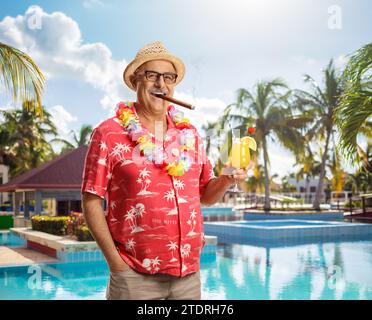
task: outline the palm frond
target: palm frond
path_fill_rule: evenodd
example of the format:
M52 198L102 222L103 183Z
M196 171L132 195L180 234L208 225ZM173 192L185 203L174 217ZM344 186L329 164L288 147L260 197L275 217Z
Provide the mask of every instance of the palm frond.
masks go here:
M370 43L355 52L351 56L343 74L343 78L346 85L344 93L341 95L339 103L335 109L334 120L338 126L340 133L340 142L338 147L347 160L354 164L356 164L361 161L358 150L357 138L359 134L363 134L367 137L371 137L372 98L371 75L370 71L372 67L372 43Z
M38 114L42 114L43 111L41 98L45 81L45 77L29 55L17 49L0 42L0 71L4 85L6 90L12 92L13 100L15 102L36 101L36 107L34 111ZM26 106L30 107L31 105Z

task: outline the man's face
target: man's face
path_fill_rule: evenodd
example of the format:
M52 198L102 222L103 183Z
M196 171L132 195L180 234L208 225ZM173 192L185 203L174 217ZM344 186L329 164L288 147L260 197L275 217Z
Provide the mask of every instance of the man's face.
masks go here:
M163 112L170 103L160 98L158 98L152 95L151 92L160 92L172 97L174 93L174 84L169 84L165 82L163 76L158 76L156 81L149 81L145 75L145 71L153 71L159 73L176 73L175 69L172 63L168 61L164 60L152 60L141 65L135 72L136 76L135 80L136 82L137 100L140 105L145 105L151 107L155 111Z

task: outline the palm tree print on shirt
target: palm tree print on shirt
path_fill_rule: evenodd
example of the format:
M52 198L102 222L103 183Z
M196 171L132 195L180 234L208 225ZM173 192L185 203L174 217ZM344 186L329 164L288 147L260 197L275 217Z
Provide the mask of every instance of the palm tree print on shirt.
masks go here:
M137 220L136 222L137 217L142 217L145 212L145 208L143 204L142 203L138 203L134 206L131 206L131 208L127 213L125 216L125 220L129 220L129 224L132 230L131 233L134 233L143 231L145 230L141 227L137 225Z
M190 214L190 217L188 221L187 220L187 224L191 226L191 231L186 235L189 236L193 236L197 234L194 230L196 223L196 218L197 212L193 209Z
M184 182L181 180L174 178L174 186L176 189L177 190L181 189L182 191L184 188Z
M172 201L174 204L175 196L174 190L170 189L172 190L167 191L164 197L165 199L166 197L167 202L170 201ZM177 208L174 208L170 211L169 211L167 215L177 215L178 213Z
M167 191L164 197L164 199L165 197L167 201L171 201L175 199L175 195L174 190L170 189L172 190Z
M112 211L113 210L116 208L116 203L117 202L113 201L110 203L110 207ZM110 220L111 223L115 223L119 221L113 216L112 217ZM107 215L107 210L105 212Z
M105 142L103 141L102 140L99 144L100 150L103 151L107 151L108 149L108 148Z
M178 191L181 190L183 190L184 186L184 182L181 180L174 178L173 180L174 184L174 188L175 188L177 193L177 197L178 203L187 203L187 200L186 200L178 195Z
M131 150L130 145L128 144L116 143L114 148L113 148L111 153L110 155L117 157L121 163L121 166L123 166L133 162L132 160L128 159L126 159L124 154L130 152Z
M104 158L99 158L98 163L99 164L105 166L107 166L107 158L106 157Z
M123 159L124 155L124 153L130 152L131 149L129 145L128 144L116 143L115 142L115 147L113 148L111 153L110 155L118 157L119 159Z
M189 256L191 249L191 245L188 243L186 243L186 244L180 247L181 255L182 258L186 257L190 257ZM183 262L182 267L182 272L186 270L187 268L185 264Z
M171 262L179 261L178 260L178 259L174 257L174 253L173 253L178 247L177 243L172 241L170 241L166 246L170 248L167 250L170 250L172 255L172 257L170 261Z
M143 259L142 266L152 273L153 273L157 272L160 268L159 267L161 260L160 260L157 255L154 259L147 258Z
M140 171L139 178L137 179L137 183L141 184L141 190L136 194L139 195L149 195L153 193L147 190L147 189L151 183L150 175L150 171L145 168L141 170Z
M135 247L136 243L132 237L130 240L129 238L125 245L126 249L132 251L134 255L135 259L136 258L136 254Z

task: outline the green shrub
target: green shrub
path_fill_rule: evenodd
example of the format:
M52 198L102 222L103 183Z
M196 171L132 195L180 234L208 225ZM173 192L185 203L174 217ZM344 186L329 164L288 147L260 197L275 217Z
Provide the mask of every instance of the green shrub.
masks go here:
M75 235L78 241L94 241L93 237L92 237L88 228L85 223L84 217L82 213L72 212L71 216L55 217L39 215L31 217L31 221L32 229L38 231L44 232L56 235Z
M68 223L71 221L71 217L54 217L39 215L31 217L31 225L33 230L44 232L56 235L66 235Z
M13 216L11 215L0 215L0 230L3 229L8 229L13 227L14 225Z
M94 241L94 239L91 234L88 227L85 225L83 225L76 228L76 232L77 240L80 241Z
M353 200L352 203L352 207L355 208L362 208L362 201L360 200Z

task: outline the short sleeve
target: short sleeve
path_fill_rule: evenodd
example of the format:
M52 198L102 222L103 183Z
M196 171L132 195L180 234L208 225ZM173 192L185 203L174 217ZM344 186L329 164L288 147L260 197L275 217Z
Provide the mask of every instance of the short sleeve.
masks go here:
M112 168L108 150L108 142L105 135L100 127L96 127L93 131L86 156L85 161L83 173L81 193L88 192L96 195L104 199L112 173L111 170Z
M207 184L213 179L216 178L214 174L213 167L207 155L201 138L200 135L196 135L198 136L198 150L200 157L201 164L201 168L199 180L199 187L200 197L202 197L206 188Z
M207 158L205 163L202 166L202 168L199 181L199 185L200 197L202 197L206 188L207 184L213 179L215 178L212 165L209 159Z

